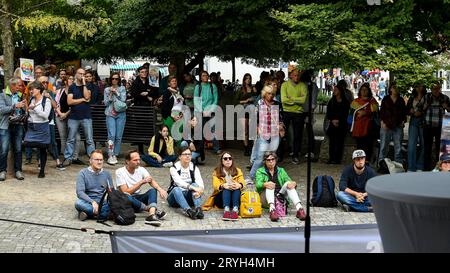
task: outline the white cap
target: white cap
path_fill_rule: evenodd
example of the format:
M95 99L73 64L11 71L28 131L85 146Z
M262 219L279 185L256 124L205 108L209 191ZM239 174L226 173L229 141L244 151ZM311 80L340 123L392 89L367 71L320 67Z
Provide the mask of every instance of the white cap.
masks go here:
M355 150L352 155L352 160L356 158L365 157L366 157L366 155L364 151L362 150Z
M85 70L91 70L93 68L91 66L87 65L85 68Z

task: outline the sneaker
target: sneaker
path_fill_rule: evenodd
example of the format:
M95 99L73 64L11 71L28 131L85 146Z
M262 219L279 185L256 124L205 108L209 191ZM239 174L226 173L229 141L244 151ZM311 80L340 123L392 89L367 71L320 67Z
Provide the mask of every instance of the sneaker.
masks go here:
M342 204L343 209L347 212L350 212L350 207L346 204Z
M111 165L115 165L113 156L112 156L108 158L107 163L107 164Z
M161 222L155 214L152 214L145 218L145 224L149 224L153 226L159 227L161 224Z
M231 215L230 211L224 211L223 217L222 220L227 221L231 220Z
M38 177L39 178L45 178L45 173L43 172L39 172Z
M16 179L20 180L24 180L24 176L22 172L21 171L17 171L16 173L15 171L15 175Z
M6 173L7 172L3 171L1 172L0 173L0 181L5 181L6 177Z
M64 160L61 164L65 167L67 167L71 165L72 164L72 160L68 159L64 159Z
M61 163L57 165L56 166L57 169L62 171L66 169L65 168L63 164Z
M298 163L299 165L300 161L298 157L293 157L292 159L292 163L297 165Z
M238 213L235 211L231 211L231 213L230 220L233 221L237 221L239 217L238 218Z
M113 159L114 164L118 164L117 156L115 155L114 154Z
M203 211L202 211L201 207L197 207L199 208L196 208L196 218L199 219L203 219L204 217Z
M158 209L155 214L156 214L157 218L160 220L164 219L167 215L167 213L165 211L161 210Z
M166 162L165 164L164 162L162 166L166 168L169 168L173 166L173 162Z
M301 208L297 211L296 216L296 217L303 221L306 219L306 214L303 208Z
M272 210L270 213L270 220L273 222L275 222L279 220L279 217L275 210Z
M197 219L197 215L193 210L189 208L190 209L185 210L185 215L192 219L193 220Z
M215 152L218 156L219 155L222 153L222 149L221 151L220 149Z
M81 221L85 221L88 217L88 216L85 212L81 211L83 212L79 212L78 217L79 220Z
M87 165L85 163L78 158L73 160L72 159L72 164L79 165Z

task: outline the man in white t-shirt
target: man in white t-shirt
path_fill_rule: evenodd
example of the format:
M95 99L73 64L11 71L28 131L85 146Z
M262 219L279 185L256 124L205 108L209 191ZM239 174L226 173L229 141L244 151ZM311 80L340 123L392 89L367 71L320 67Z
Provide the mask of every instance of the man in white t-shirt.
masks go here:
M129 194L129 199L132 203L134 210L139 212L142 211L149 211L149 216L145 219L145 223L155 226L161 226L161 220L166 216L166 212L157 209L157 192L159 192L161 198L167 199L167 192L154 180L146 169L140 166L140 156L138 150L133 150L128 152L125 158L125 166L116 170L116 179L117 187L123 192ZM141 192L141 187L148 183L153 188L144 193Z

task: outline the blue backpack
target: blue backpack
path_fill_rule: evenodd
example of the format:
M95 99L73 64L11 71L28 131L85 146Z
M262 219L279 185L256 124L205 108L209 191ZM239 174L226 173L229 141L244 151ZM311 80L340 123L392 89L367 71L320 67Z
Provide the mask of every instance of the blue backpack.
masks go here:
M335 189L335 182L331 176L324 175L315 177L312 188L313 194L311 201L312 205L318 207L337 207L337 202L334 189Z

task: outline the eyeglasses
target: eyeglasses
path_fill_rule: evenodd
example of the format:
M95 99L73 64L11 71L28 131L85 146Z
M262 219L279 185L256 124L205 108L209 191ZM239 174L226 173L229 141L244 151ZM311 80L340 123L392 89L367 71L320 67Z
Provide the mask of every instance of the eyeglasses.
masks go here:
M190 153L183 153L180 155L187 156L192 156L192 154Z
M442 161L442 164L450 164L450 160L445 160L447 161Z
M222 160L227 161L232 161L232 157L223 157Z
M275 158L267 158L266 161L270 162L275 160Z
M120 80L120 78L114 77L113 76L112 80Z

